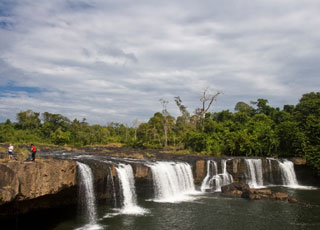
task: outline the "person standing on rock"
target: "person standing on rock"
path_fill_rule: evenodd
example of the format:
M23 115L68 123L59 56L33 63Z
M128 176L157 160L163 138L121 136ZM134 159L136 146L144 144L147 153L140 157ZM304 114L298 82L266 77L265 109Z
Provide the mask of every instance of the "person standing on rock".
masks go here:
M32 143L31 146L31 153L32 161L35 161L35 157L37 150L36 152L36 148Z
M13 160L14 159L13 152L14 148L12 144L10 142L8 149L8 154L9 160Z

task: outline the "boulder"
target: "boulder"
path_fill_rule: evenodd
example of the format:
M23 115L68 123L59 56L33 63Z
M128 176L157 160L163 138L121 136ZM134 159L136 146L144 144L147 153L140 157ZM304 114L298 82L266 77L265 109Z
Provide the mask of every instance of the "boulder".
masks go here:
M241 197L242 193L250 189L248 184L247 184L240 182L234 182L234 183L227 185L221 187L222 194L229 195L233 196L233 195Z
M269 189L256 189L250 188L247 184L238 182L234 182L234 183L227 185L221 187L222 194L229 196L239 197L244 198L251 200L274 200L287 201L293 203L297 203L298 201L294 198L288 197L290 196L286 193L282 192L274 192Z

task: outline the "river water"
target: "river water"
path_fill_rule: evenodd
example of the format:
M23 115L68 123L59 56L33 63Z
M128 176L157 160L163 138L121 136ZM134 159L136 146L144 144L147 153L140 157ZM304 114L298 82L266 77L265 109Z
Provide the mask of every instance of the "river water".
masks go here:
M95 224L91 225L86 224L86 217L79 215L76 207L60 209L49 212L44 212L22 219L16 219L15 226L20 229L30 228L37 229L52 229L59 230L82 229L142 230L168 230L174 229L178 230L199 229L204 230L208 229L227 230L241 229L252 230L262 229L285 230L289 229L292 230L320 229L320 190L310 190L292 189L280 187L275 187L273 189L287 192L301 202L299 204L276 201L250 201L245 199L224 197L218 193L210 193L194 195L195 199L184 202L176 203L154 202L156 201L138 199L137 203L144 210L141 215L132 215L122 214L121 211L102 203L97 205L97 220Z

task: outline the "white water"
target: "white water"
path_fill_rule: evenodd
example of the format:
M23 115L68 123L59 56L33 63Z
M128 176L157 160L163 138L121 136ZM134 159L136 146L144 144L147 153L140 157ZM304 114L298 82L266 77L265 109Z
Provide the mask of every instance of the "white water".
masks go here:
M210 164L214 164L213 166L214 168L218 168L216 167L216 163L217 162L213 161L208 160L207 163L207 173L205 178L204 178L202 183L201 186L200 190L203 192L204 192L208 189L210 189L210 187L209 183L210 177L212 177L211 173L212 169L211 168L213 167L209 167L212 165ZM214 175L215 175L218 173L216 172Z
M232 175L227 172L226 167L227 160L221 160L221 169L222 173L218 175L218 167L216 162L212 160L208 160L207 163L207 174L203 181L201 185L201 191L204 192L209 189L214 189L214 191L221 191L221 186L229 184L233 182L233 178Z
M121 214L134 215L142 215L148 212L148 211L142 208L137 205L137 200L135 191L134 178L133 170L131 165L122 164L118 164L120 165L116 168L118 175L119 179L123 197L123 205L120 211Z
M263 187L263 183L262 164L262 160L260 159L245 159L245 162L247 166L247 170L248 174L247 177L247 182L250 188L261 188Z
M89 166L85 164L78 162L77 163L79 168L80 176L80 198L83 194L85 203L83 206L85 207L86 212L85 214L88 219L89 223L83 227L77 229L101 229L101 225L100 227L97 223L96 205L94 189L93 184L93 175L91 170Z
M195 189L193 176L190 164L185 163L163 162L156 162L156 163L148 165L151 168L153 179L155 195L154 201L159 202L169 202L174 203L183 201L192 200L195 199L189 195L197 193Z
M290 187L296 188L294 187L300 187L300 186L297 181L296 176L294 169L294 165L293 162L286 160L283 161L285 162L278 161L280 169L281 169L281 176L283 183L283 185Z

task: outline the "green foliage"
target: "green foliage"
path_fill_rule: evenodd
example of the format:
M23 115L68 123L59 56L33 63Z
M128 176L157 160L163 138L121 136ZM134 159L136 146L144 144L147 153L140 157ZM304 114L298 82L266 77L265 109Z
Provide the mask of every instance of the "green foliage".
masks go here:
M16 118L17 118L18 123L16 124L18 128L23 129L30 129L28 130L37 129L40 125L40 119L39 117L40 113L36 113L30 110L26 110L28 111L20 112L18 113Z
M27 143L39 143L82 146L87 145L115 143L123 143L127 146L140 148L173 149L177 151L191 151L203 154L218 156L222 155L235 156L270 156L293 157L298 156L307 159L308 164L312 166L320 176L320 92L312 92L302 96L297 105L285 105L282 110L269 106L266 99L259 99L250 105L243 102L238 102L235 107L235 112L224 110L220 112L202 114L197 111L191 115L178 96L174 99L181 113L176 119L170 115L166 108L167 101L161 100L163 110L154 114L147 122L137 124L133 127L118 123L110 123L106 126L88 124L85 119L81 121L75 119L71 121L62 115L45 112L41 114L42 122L40 118L40 114L29 110L17 113L17 123L8 120L0 125L0 142Z

